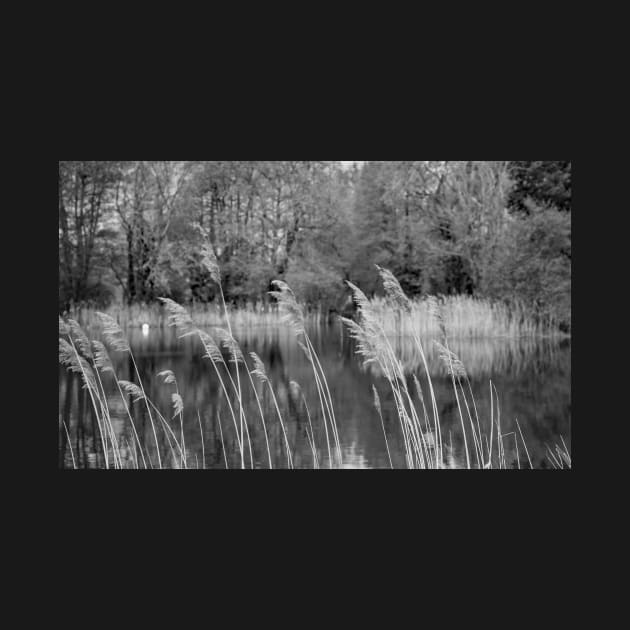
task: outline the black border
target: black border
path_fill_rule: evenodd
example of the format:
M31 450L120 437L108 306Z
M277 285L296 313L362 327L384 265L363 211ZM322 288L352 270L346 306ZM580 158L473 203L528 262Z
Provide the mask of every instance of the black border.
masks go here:
M333 547L342 542L358 546L367 532L373 542L399 539L398 527L409 528L429 546L433 540L442 549L462 548L481 535L495 536L491 545L506 545L506 565L510 552L522 557L533 534L542 527L565 527L570 520L573 503L571 472L496 472L412 473L404 471L346 471L342 473L303 471L266 473L166 471L160 473L87 471L79 473L57 470L56 423L50 421L49 396L37 393L37 401L42 407L35 421L53 425L40 460L51 463L46 476L52 476L55 514L64 522L99 523L102 533L125 522L148 527L163 531L171 525L205 523L215 542L230 532L235 545L245 540L250 551L260 540L281 540L283 548L304 550L326 538ZM411 99L392 98L340 104L330 95L305 104L287 92L284 103L275 100L276 111L262 97L221 108L219 97L180 106L172 100L158 109L148 106L149 95L114 115L106 107L64 112L57 120L58 158L89 157L100 159L117 159L139 155L154 159L175 158L310 157L354 156L402 159L423 156L458 158L565 158L572 152L568 116L555 110L549 118L545 104L526 99L523 108L499 95L482 103L454 97L431 106L432 95L425 93ZM38 241L33 273L37 281L36 301L55 305L53 213L37 211L38 218L47 217L39 227L28 232ZM41 208L49 206L49 186L41 186ZM38 354L53 358L57 351L46 342ZM47 318L48 308L36 319ZM392 542L397 554L404 551ZM50 397L56 396L51 383Z

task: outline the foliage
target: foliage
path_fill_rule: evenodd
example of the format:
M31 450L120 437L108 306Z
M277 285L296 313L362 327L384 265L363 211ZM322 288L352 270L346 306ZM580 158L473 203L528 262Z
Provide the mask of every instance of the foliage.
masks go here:
M510 197L510 207L523 212L528 212L527 200L529 199L540 205L552 206L563 211L571 211L571 161L517 161L510 163L510 171L515 184L513 191Z
M495 261L487 291L490 296L521 302L528 305L538 318L555 320L562 330L571 331L571 214L558 211L554 208L540 206L529 200L526 203L526 214L513 218L505 235L505 245Z
M204 237L216 256L223 294L228 305L269 304L268 292L274 279L288 280L306 306L340 313L351 296L345 281L360 285L369 297L383 293L375 264L392 270L406 293L416 298L427 294L460 295L525 302L538 317L553 317L567 329L570 321L571 162L441 161L369 161L350 169L332 161L252 161L136 162L59 162L59 311L81 304L102 308L114 303L151 304L163 295L184 303L220 303L222 294L202 258Z

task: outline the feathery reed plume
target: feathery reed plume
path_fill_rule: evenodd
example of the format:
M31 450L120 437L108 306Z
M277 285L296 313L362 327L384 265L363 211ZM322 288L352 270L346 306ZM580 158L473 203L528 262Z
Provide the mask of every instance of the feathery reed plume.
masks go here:
M103 372L109 372L114 373L113 365L105 347L100 341L92 340L92 345L94 349L94 360L95 366Z
M173 405L174 413L173 418L180 414L180 440L179 444L173 433L174 440L178 445L181 455L181 466L185 468L186 467L185 444L185 440L183 428L183 411L184 407L183 400L180 395L176 378L174 374L171 370L165 370L157 374L157 376L164 379L165 384L171 384L175 385L176 391L171 397ZM171 429L166 425L169 430Z
M351 283L347 282L352 291L354 300L358 308L358 316L359 322L347 318L341 317L341 321L347 326L350 335L357 343L356 353L364 357L364 366L376 362L381 362L387 351L384 342L379 326L374 316L370 302L363 292L357 287Z
M91 390L97 393L96 381L93 370L86 359L77 355L76 351L70 343L64 339L59 338L59 362L66 367L69 371L80 374L84 383L83 387Z
M427 310L430 316L438 325L439 330L442 337L446 339L447 335L445 320L440 303L436 297L430 294L427 299Z
M297 335L305 334L305 325L303 309L297 302L296 298L292 290L285 282L279 280L275 280L271 283L279 290L268 293L277 300L281 312L283 316L283 321L293 327Z
M352 291L353 298L361 314L368 315L371 311L371 305L370 301L361 289L348 280L346 283Z
M376 267L382 279L387 298L395 309L399 309L411 314L411 303L405 294L396 277L388 270L376 265Z
M357 344L356 353L364 358L363 365L366 366L371 363L378 362L378 358L380 354L380 345L377 337L371 334L356 322L347 318L341 317L341 321L347 326L351 338L355 339Z
M207 358L217 363L221 363L225 364L225 362L221 351L212 337L204 331L197 329L196 331L204 346L206 352L203 356L203 358Z
M165 383L168 384L176 384L176 379L174 373L170 370L166 370L162 372L161 372L156 375L160 378L163 378Z
M192 319L187 310L176 302L168 298L158 298L163 304L168 314L168 325L171 327L176 327L185 333L181 337L190 335L194 333L194 327Z
M123 380L120 380L119 383L124 390L133 398L132 402L134 403L146 398L144 393L142 389L135 384L131 382Z
M358 308L359 322L363 330L371 337L377 338L383 330L380 325L372 303L367 297L362 290L352 283L348 281L346 283L352 291L353 298Z
M231 357L230 361L234 363L243 363L245 362L242 351L238 343L231 334L231 333L221 328L217 328L215 331L220 340L221 345L230 353Z
M375 386L373 384L372 386L374 398L374 405L377 410L380 413L378 414L382 413L382 409L379 395L377 390Z
M101 312L96 313L103 327L103 336L110 347L116 351L122 352L126 352L130 351L130 346L122 330L117 322L110 316Z
M269 381L263 361L260 358L255 352L251 352L250 355L254 363L254 370L250 371L254 375L263 383L268 383Z
M350 334L357 342L357 353L364 357L364 365L378 361L383 349L379 338L378 327L374 317L371 305L369 300L362 290L350 282L346 282L352 292L354 300L358 308L359 323L347 318L341 318L342 322L348 327Z
M427 306L427 310L430 316L437 319L440 315L440 311L438 302L437 298L433 295L428 295L426 302Z
M179 393L172 393L172 400L173 404L174 414L173 418L179 414L183 412L184 406L183 400Z
M442 360L450 375L460 378L466 378L467 374L463 364L456 354L448 349L435 340L435 345L438 350L440 359Z
M69 368L71 368L76 360L76 357L71 345L65 339L59 338L59 362Z
M80 326L77 321L73 319L68 319L68 326L75 339L78 349L88 358L92 358L92 352L89 340L87 336Z
M69 328L67 324L64 321L60 315L59 317L59 335L68 335L69 333Z

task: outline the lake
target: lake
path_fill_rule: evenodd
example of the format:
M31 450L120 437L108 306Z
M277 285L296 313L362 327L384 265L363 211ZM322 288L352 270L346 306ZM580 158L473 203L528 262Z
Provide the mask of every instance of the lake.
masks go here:
M546 446L553 448L562 438L571 450L571 340L496 339L450 340L449 345L466 367L482 425L490 426L490 379L498 393L506 459L510 467L530 467L521 441L515 442L519 422L534 468L552 468ZM179 417L173 418L171 397L176 388L156 376L160 371L173 370L184 405L183 433L188 468L241 468L241 463L234 425L216 374L197 337L178 339L174 329L150 329L147 334L135 327L127 333L148 397L168 420L178 440L181 432ZM343 453L342 469L390 468L390 457L395 468L406 468L404 443L392 393L387 380L372 366L363 367L352 340L340 324L314 326L308 331L328 380ZM287 435L296 468L328 467L326 438L312 369L290 328L282 326L233 330L245 356L255 351L264 362L286 425ZM70 433L72 451L65 445L65 428L60 428L60 465L82 467L103 466L99 436L88 398L77 377L59 365L59 425L64 421ZM448 447L450 467L465 467L460 420L451 379L429 340L424 340L441 422L443 441ZM256 401L244 367L240 369L240 379L247 384L245 402L251 448L246 448L246 467L269 468L267 446ZM110 375L102 376L114 427L124 460L131 462L133 437L125 405ZM265 414L273 468L287 467L284 438L269 391L256 381L259 398ZM425 389L426 379L419 354L408 338L391 340L409 376L415 373ZM152 453L155 444L143 401L130 405L140 438ZM137 381L128 354L109 352L119 379ZM374 406L373 384L379 392L390 454L387 450L380 418ZM295 397L291 381L299 383L309 409ZM159 440L163 459L169 456L169 446L165 438ZM308 443L312 425L317 459ZM92 339L101 339L97 332L87 331Z

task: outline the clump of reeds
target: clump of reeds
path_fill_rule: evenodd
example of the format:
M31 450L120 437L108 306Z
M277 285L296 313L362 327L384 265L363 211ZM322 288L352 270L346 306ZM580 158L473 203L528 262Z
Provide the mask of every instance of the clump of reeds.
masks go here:
M183 402L178 390L172 396L175 415L180 415L181 432L178 440L165 417L146 394L132 350L120 326L108 314L98 313L103 337L112 352L128 353L134 367L136 382L119 379L116 373L106 345L98 340L91 340L75 320L59 320L59 361L71 371L80 375L84 387L88 392L99 435L104 468L162 468L166 467L158 436L158 428L169 446L172 465L176 467L186 467L185 447L183 440ZM113 428L109 399L104 382L105 377L112 380L123 403L134 440L130 448L123 448ZM155 447L152 451L141 443L131 409L135 403L144 403L150 422ZM129 452L131 461L123 461L123 452ZM172 382L171 377L167 375L166 382Z
M357 353L363 356L365 364L376 363L390 384L404 441L406 462L409 468L423 468L440 467L443 450L436 403L432 384L427 371L432 414L429 413L422 397L422 409L421 413L415 406L402 365L394 350L372 303L359 288L352 283L348 283L357 306L357 321L342 318L357 344ZM396 278L387 270L377 267L383 280L388 306L395 312L409 312L410 304ZM413 339L426 363L423 347L414 330ZM429 445L426 436L430 434L437 436ZM380 402L377 407L380 413Z
M448 304L433 297L424 301L422 319L418 318L417 305L408 299L394 275L386 269L377 266L385 291L385 298L381 300L369 300L359 288L349 282L357 308L357 320L342 319L356 343L356 351L363 359L365 364L375 364L388 381L391 389L404 442L406 463L409 468L450 468L454 449L444 443L434 390L426 356L421 339L422 333L430 332L430 336L439 337L434 342L437 353L451 379L459 416L464 448L466 467L483 469L507 467L505 439L513 436L516 443L517 463L520 468L517 432L506 433L502 432L499 399L494 385L490 382L491 410L488 430L479 415L467 371L461 359L449 348L447 333L453 320ZM420 379L413 373L413 380L420 407L413 399L404 367L391 342L391 328L386 322L405 322L407 335L411 337L420 358L429 394L428 400L424 395ZM389 446L382 417L382 409L378 393L374 389L374 405L381 419L388 456ZM555 465L571 461L558 449L552 461ZM519 425L519 432L530 467L532 463Z
M271 382L262 360L254 352L250 355L253 365L249 366L238 342L233 335L229 311L224 299L218 262L209 242L204 242L202 249L202 261L219 291L227 328L215 327L212 333L202 330L185 307L168 298L161 299L166 315L167 326L176 328L180 337L197 336L205 349L204 357L211 362L226 401L235 432L241 468L254 467L254 457L250 432L250 423L244 402L246 385L250 386L255 398L264 434L269 468L274 468L269 444L268 429L269 419L265 418L260 397L268 392L273 401L277 421L283 433L287 468L294 468L294 456L291 450L286 424ZM173 385L172 402L175 415L180 421L179 439L175 434L164 416L147 395L129 344L120 325L110 314L97 312L103 337L112 351L128 353L133 365L137 382L118 379L104 344L95 341L93 354L87 336L75 321L59 321L60 333L68 335L69 341L60 339L60 361L70 369L81 373L93 397L93 404L101 429L105 467L110 467L110 453L118 467L122 467L120 452L111 424L105 392L97 387L95 374L110 372L124 401L124 394L130 397L130 404L144 404L151 423L159 469L165 467L159 448L158 430L168 442L171 452L171 464L184 468L188 466L184 435L184 406L175 374L170 369L157 374L167 385ZM293 325L300 346L308 358L314 374L326 437L330 467L341 464L342 454L332 398L321 363L306 330L304 313L288 285L280 281L274 283L278 290L271 293L279 303L278 313ZM318 468L317 442L306 400L301 394L309 419L310 432L308 436L314 463ZM127 406L129 418L133 428L138 450L145 465L154 466L149 454L143 449L136 431L132 416ZM292 381L291 390L294 394L299 386ZM246 374L246 382L241 381L241 369ZM263 388L259 393L254 377ZM222 444L224 430L220 427ZM227 454L223 452L228 467ZM87 361L92 358L93 366Z
M505 441L513 437L516 447L518 469L521 465L519 436L530 468L532 463L523 434L517 421L518 432L503 432L498 392L490 381L490 419L480 418L465 364L449 345L448 332L453 324L451 304L433 297L425 301L421 320L416 319L418 305L407 298L394 274L378 266L386 296L380 301L371 300L354 284L348 283L357 305L357 320L343 319L365 364L376 365L389 383L404 444L405 461L408 468L454 468L454 448L444 441L435 393L421 336L430 329L435 337L434 349L451 379L458 410L467 468L508 468ZM189 468L190 458L184 437L185 409L177 378L170 369L156 374L166 386L172 386L170 421L148 397L129 343L119 322L108 313L97 314L105 343L90 339L76 320L59 318L59 361L71 371L79 375L88 394L98 429L104 468ZM232 421L241 469L256 467L250 432L254 427L245 404L246 392L253 392L264 435L268 468L274 468L268 433L271 425L276 422L282 433L287 468L294 468L295 462L287 426L270 377L262 360L254 353L249 354L250 364L234 334L223 292L219 266L211 244L207 240L202 247L202 260L219 291L225 326L216 326L211 333L202 329L190 310L168 298L162 299L167 325L175 328L180 337L195 337L199 339L216 375ZM271 295L276 300L281 320L291 327L311 367L325 436L329 468L345 466L333 400L323 368L309 334L304 310L287 284L276 280ZM123 457L124 450L113 427L104 378L111 379L123 401L134 439L130 458ZM390 321L404 321L420 361L418 373L410 376L391 337ZM308 422L306 433L314 468L320 468L319 447L308 403L299 385L293 380L289 385L290 403L306 411ZM131 410L136 404L145 408L150 423L155 448L150 449L141 442ZM135 382L118 378L108 351L128 354L134 369ZM548 448L548 457L554 468L571 468L570 453L562 439L562 447ZM390 467L394 467L380 396L374 386L374 406L379 416ZM268 395L273 403L276 417L265 417L261 398ZM219 406L217 413L225 468L229 467ZM197 410L204 468L206 460L201 416ZM179 418L179 437L169 424ZM163 457L158 432L168 446ZM395 313L395 318L383 319L384 312ZM77 463L70 443L73 466ZM70 440L68 428L64 423L65 436Z
M555 469L572 469L571 455L562 436L560 436L562 446L555 444L553 451L548 445L546 446L547 458L551 463L552 467Z
M285 282L277 280L272 283L277 289L269 294L277 300L284 322L292 327L297 337L299 344L311 365L316 386L324 425L328 453L329 465L332 469L336 459L336 465L342 466L342 452L332 398L326 377L320 361L306 329L303 309L298 303L292 290ZM335 460L332 456L330 435L332 435L333 447L335 454Z
M412 336L416 331L424 338L440 338L445 327L451 339L461 338L472 339L535 337L564 336L553 320L536 320L522 303L516 302L509 304L466 295L446 296L430 296L412 300L406 298L402 304L391 294L384 298L374 298L370 300L373 316L377 319L388 336ZM392 283L393 275L388 273L383 282ZM434 316L437 306L441 314L441 321Z
M102 311L117 321L124 331L141 327L146 323L151 329L160 330L168 327L168 313L160 303L153 304L113 305ZM281 323L282 314L275 303L247 302L237 307L227 303L227 312L231 326L234 330L275 328ZM226 311L221 301L206 303L194 302L187 306L187 310L197 326L204 328L215 327L227 327ZM83 329L97 329L100 325L97 310L89 307L75 307L67 315L81 323ZM321 308L313 308L304 311L304 317L309 326L316 326L326 320Z

